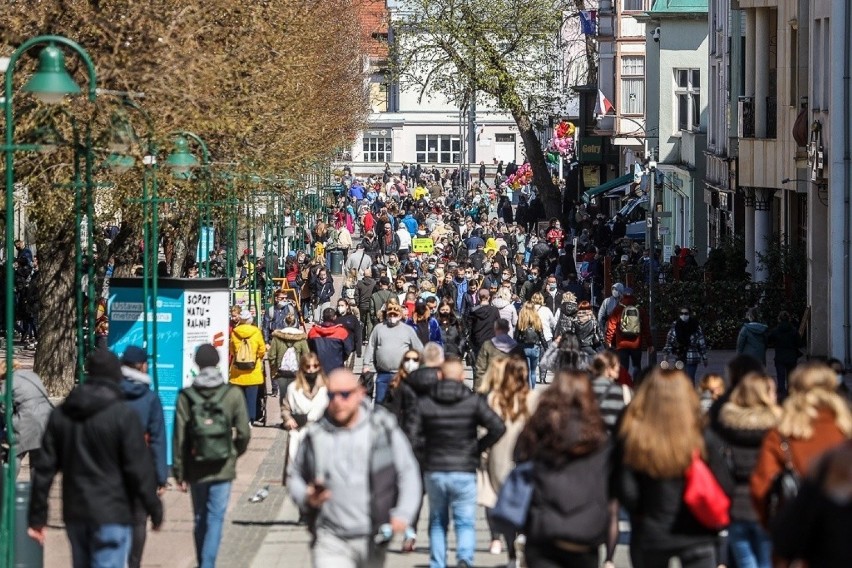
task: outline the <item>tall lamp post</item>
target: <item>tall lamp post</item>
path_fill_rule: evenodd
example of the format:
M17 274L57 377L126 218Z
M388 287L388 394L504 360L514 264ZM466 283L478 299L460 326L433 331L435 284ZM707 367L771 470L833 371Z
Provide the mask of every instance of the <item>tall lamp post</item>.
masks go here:
M205 254L203 277L210 277L210 260L209 253L213 243L207 239L208 228L212 223L210 192L211 187L210 178L210 156L207 144L202 138L193 132L184 130L176 133L174 149L167 159L166 164L172 171L174 177L183 180L191 179L193 169L199 167L199 160L189 151L189 140L194 141L201 150L201 162L202 180L204 196L198 203L199 207L199 250ZM206 251L200 248L206 244Z
M36 146L15 145L14 140L13 83L15 67L22 55L37 45L45 45L40 53L37 70L23 88L45 104L58 104L67 96L80 94L81 90L68 73L64 61L64 55L59 46L70 48L81 58L86 66L89 81L87 93L89 101L95 101L97 93L97 81L94 65L89 55L79 44L65 37L54 35L45 35L28 39L14 51L10 57L4 79L4 91L5 137L2 149L5 154L6 180L5 205L5 270L5 323L6 341L5 360L7 372L4 399L6 410L6 432L10 456L16 456L16 443L12 418L13 413L8 410L13 408L13 373L14 347L12 339L14 331L14 273L12 261L15 255L14 240L14 153L18 151L35 150ZM16 471L14 458L3 465L3 513L0 519L0 555L5 566L13 566L15 562L15 523Z

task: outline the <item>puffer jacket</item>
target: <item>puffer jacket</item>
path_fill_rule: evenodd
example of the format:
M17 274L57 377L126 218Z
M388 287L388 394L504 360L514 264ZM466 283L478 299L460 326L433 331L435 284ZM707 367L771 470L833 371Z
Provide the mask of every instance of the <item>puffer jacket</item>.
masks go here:
M554 337L559 337L575 333L575 329L577 323L576 319L578 311L578 306L576 302L564 302L559 308L555 316L557 322L554 332Z
M240 324L233 329L230 342L230 349L231 365L229 371L230 383L240 386L250 386L259 385L264 382L262 360L266 352L265 342L260 329L250 324ZM253 349L255 354L255 363L254 368L250 370L237 368L234 362L243 340L247 341Z
M48 394L39 376L32 371L19 370L14 371L12 392L13 400L13 424L15 436L17 443L16 449L19 455L39 448L53 406L49 399ZM8 384L4 383L4 389L0 389L1 394Z
M749 480L756 465L764 435L778 423L778 412L766 407L741 407L729 401L722 405L716 421L712 426L712 430L717 434L726 448L736 486L733 494L730 513L732 520L745 521L758 521L758 516L751 501Z
M737 345L737 353L740 354L750 355L765 365L766 361L766 353L768 334L768 325L757 322L750 322L743 325L738 336Z
M309 352L309 348L306 340L307 336L302 329L291 327L287 327L272 332L271 337L270 348L268 354L271 369L274 374L280 368L282 361L284 355L290 347L294 348L298 360Z
M440 380L432 386L431 395L418 398L417 417L413 446L417 455L423 456L422 468L424 472L465 472L474 473L480 463L481 454L499 440L506 430L502 420L489 406L484 396L472 392L463 383L452 380ZM478 427L484 427L487 432L482 438L478 438Z

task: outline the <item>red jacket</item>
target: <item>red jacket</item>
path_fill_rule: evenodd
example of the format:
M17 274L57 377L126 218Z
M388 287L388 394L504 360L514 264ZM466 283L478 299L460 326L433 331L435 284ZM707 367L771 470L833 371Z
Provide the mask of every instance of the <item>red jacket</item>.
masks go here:
M639 337L624 337L621 332L620 323L623 310L625 305L636 305L636 300L631 296L626 296L613 311L607 321L605 340L606 345L612 346L615 350L622 349L629 349L646 348L652 345L652 340L647 312L642 308L640 308L641 329Z

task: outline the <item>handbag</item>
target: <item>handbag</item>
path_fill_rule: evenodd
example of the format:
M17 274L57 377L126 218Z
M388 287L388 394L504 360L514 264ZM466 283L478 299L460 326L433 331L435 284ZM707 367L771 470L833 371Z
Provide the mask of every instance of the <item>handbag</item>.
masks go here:
M685 483L683 499L693 516L705 527L712 530L719 530L730 524L730 499L724 491L707 465L696 450L693 454L691 463L685 472Z
M516 465L505 480L499 492L495 506L491 511L491 517L496 526L504 528L506 533L520 530L525 526L533 493L533 477L534 465L532 461L526 461Z

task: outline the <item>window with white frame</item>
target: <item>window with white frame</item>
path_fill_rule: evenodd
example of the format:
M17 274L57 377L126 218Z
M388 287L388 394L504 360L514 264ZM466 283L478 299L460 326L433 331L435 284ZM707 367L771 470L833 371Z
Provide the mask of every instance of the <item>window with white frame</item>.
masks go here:
M678 130L685 130L696 131L700 129L701 110L700 101L700 69L674 69L677 125Z
M622 56L621 61L621 105L619 111L621 115L643 115L645 110L645 58L642 56Z
M643 11L646 9L645 4L645 0L622 0L622 11Z
M423 164L432 163L460 163L460 151L461 147L459 135L416 135L416 161Z
M364 136L363 141L363 162L378 163L390 162L392 153L392 138L383 136Z

